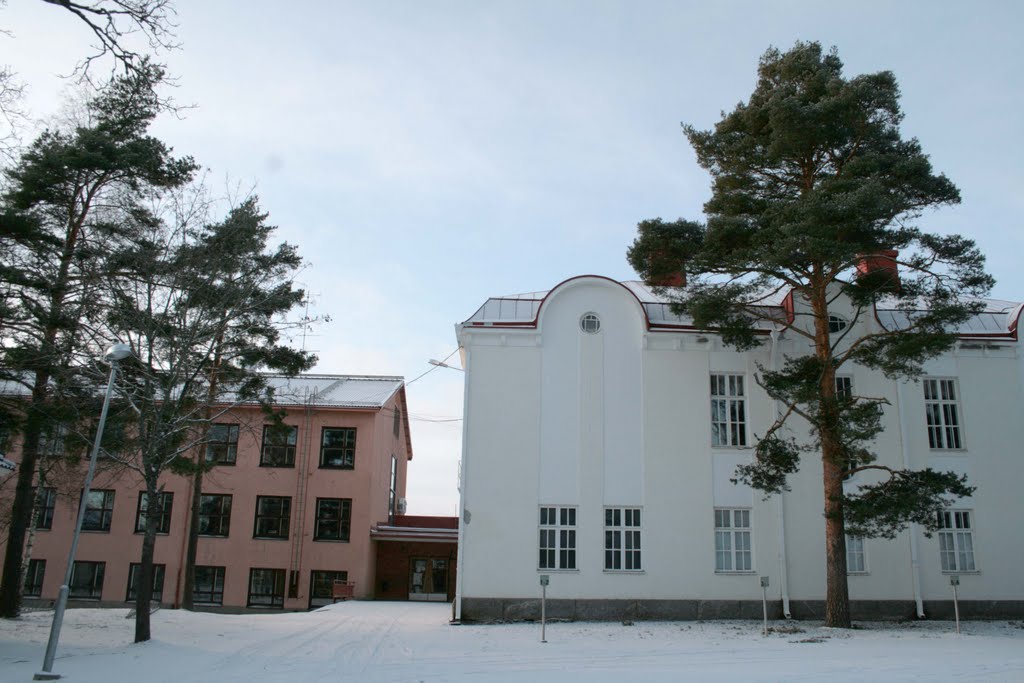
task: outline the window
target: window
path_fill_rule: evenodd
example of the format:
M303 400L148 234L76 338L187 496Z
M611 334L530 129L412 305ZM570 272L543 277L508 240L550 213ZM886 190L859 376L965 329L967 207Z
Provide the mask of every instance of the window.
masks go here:
M82 531L96 531L109 532L111 527L115 492L111 490L90 490L86 502L86 507L82 525Z
M322 441L320 459L320 467L328 468L353 469L356 443L356 428L324 428L322 432Z
M715 535L715 572L739 572L752 571L750 509L714 509Z
M838 401L849 401L853 398L852 379L850 376L835 376L835 394Z
M294 467L297 433L297 427L291 426L265 425L263 429L263 438L260 465L270 467Z
M239 425L215 423L210 427L207 438L206 461L221 465L234 465L236 462L239 431Z
M641 561L641 519L640 508L605 508L605 570L615 570L638 571L642 570Z
M225 578L225 566L196 566L194 570L193 601L197 604L206 604L219 605L223 604L223 598Z
M226 537L229 533L232 498L231 494L205 494L201 496L200 503L199 531L201 535Z
M52 524L56 501L56 488L44 487L41 492L39 491L34 492L35 516L36 526L37 530L48 530L52 528Z
M250 571L247 607L258 607L283 608L285 577L285 569L274 569L254 568Z
M69 586L69 598L100 600L102 593L103 580L105 571L105 562L75 561L73 565L71 582Z
M929 444L931 449L963 449L956 383L956 379L923 379Z
M593 313L585 313L580 320L580 327L583 332L589 334L595 334L599 332L601 325L599 317Z
M160 492L157 497L158 507L154 512L158 515L157 524L157 533L162 534L168 534L170 530L172 506L173 502L173 493L169 492ZM135 526L135 533L141 533L145 532L146 524L146 518L148 506L148 493L144 491L139 493Z
M153 564L153 584L151 596L151 602L157 603L162 602L162 594L165 576L165 564ZM141 577L141 563L131 563L129 572L126 600L127 602L136 601L139 582Z
M842 317L835 315L828 315L828 329L829 333L837 333L846 329L849 323Z
M65 453L65 443L67 439L67 428L61 424L57 424L44 429L40 434L38 445L38 454L42 457L62 457Z
M311 575L310 602L310 608L325 606L333 603L333 582L338 581L348 582L348 571L338 571L312 570Z
M255 517L254 538L270 538L287 539L289 535L291 497L257 496Z
M392 453L391 460L391 467L389 493L389 513L392 518L397 514L397 459Z
M393 421L393 434L396 439L400 436L401 414L401 410L396 406L394 410Z
M957 572L976 571L973 547L971 512L964 510L946 510L938 513L938 518L941 566L943 572Z
M24 584L23 595L29 597L40 597L42 593L42 588L45 571L46 560L38 559L31 559L26 572Z
M576 569L576 507L540 507L539 569Z
M351 505L351 499L329 498L316 498L316 517L314 533L314 540L349 541L350 533Z
M847 573L867 573L864 538L860 536L854 536L848 535L845 537L846 545L846 551Z
M711 412L712 446L723 446L742 447L747 445L746 432L744 376L732 374L711 374Z

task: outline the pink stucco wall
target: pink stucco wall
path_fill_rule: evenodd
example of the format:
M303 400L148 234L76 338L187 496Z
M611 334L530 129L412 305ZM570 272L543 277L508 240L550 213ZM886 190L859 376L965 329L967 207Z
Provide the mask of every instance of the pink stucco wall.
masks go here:
M229 536L199 538L197 565L225 566L224 607L246 607L250 568L286 569L285 609L305 609L309 606L310 570L346 570L358 598L372 598L375 555L369 529L376 523L387 523L391 459L395 454L398 465L398 497L405 497L407 464L411 456L403 388L380 409L289 408L285 424L298 426L295 467L283 468L259 466L263 418L255 409L236 409L219 421L241 423L236 464L217 466L204 478L203 493L228 493L233 495ZM130 563L140 561L142 535L134 532L139 493L144 488L138 475L129 472L98 471L92 488L116 490L110 532L83 532L76 560L106 562L101 603L125 603ZM166 565L163 604L179 605L181 599L182 573L192 480L167 473L160 479L173 498L170 533L157 536L154 563ZM37 530L31 557L47 560L41 599L54 600L62 581L78 503L78 489L70 487L58 497L51 530ZM352 500L350 541L313 541L316 498L350 498ZM289 539L254 539L255 502L258 495L292 497ZM344 427L357 429L354 470L320 469L319 465L321 429L325 427ZM289 571L299 571L299 596L289 599L287 591ZM3 485L2 504L10 505L14 477ZM403 412L398 438L393 435L393 415L397 406Z

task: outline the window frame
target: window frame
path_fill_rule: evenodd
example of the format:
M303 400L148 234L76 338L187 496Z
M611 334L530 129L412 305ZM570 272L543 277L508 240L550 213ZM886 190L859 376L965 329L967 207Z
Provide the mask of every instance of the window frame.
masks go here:
M618 573L639 573L644 571L642 560L642 508L631 506L605 506L604 511L604 571Z
M868 557L866 550L866 541L865 537L846 534L845 538L846 556L846 571L848 575L864 575L869 574ZM859 568L853 566L859 558Z
M333 592L333 585L334 581L348 581L348 570L311 570L310 574L309 595L309 609L312 609L329 605L334 603ZM327 595L317 595L317 589L323 585L317 582L318 577L327 582ZM319 600L325 601L318 604Z
M205 458L207 463L212 463L216 466L235 466L237 461L237 455L240 427L239 423L222 423L216 422L211 424L207 434L206 451ZM215 429L226 429L226 438L211 438ZM224 457L211 457L211 452L218 453L222 448Z
M105 577L105 561L85 561L75 560L73 563L71 580L69 584L69 591L68 596L71 599L86 600L102 600L103 585ZM87 588L88 595L76 594L76 578L80 578L79 573L80 567L83 568L87 566L93 571Z
M715 574L750 574L755 573L753 545L752 509L741 507L715 507L714 512L714 524ZM728 539L728 547L719 542ZM741 558L747 561L740 563ZM747 565L740 568L740 564Z
M323 469L354 470L357 440L357 427L337 427L323 426L321 432L319 467ZM346 445L327 447L326 442L328 432L347 432ZM325 464L327 451L341 451L341 464Z
M171 516L173 508L173 492L161 491L158 494L162 501L167 501L161 503L161 509L158 520L156 533L159 535L169 535L171 526ZM140 491L137 503L136 515L134 533L145 533L145 513L143 501L147 499L147 491Z
M973 534L976 526L973 522L973 509L951 508L938 512L937 534L939 543L940 565L943 574L979 573Z
M284 605L285 595L286 571L282 569L274 568L250 567L246 608L269 609L283 609ZM254 593L253 589L256 578L261 572L268 572L273 584L271 593ZM268 596L270 601L264 602L262 596ZM254 601L254 597L261 598Z
M924 377L922 383L927 433L930 451L966 451L963 413L961 406L959 385L957 377ZM956 441L955 445L947 445L952 441Z
M52 530L53 519L55 514L57 491L55 487L43 487L43 497L40 501L38 488L33 489L33 513L36 526L36 530Z
M110 533L112 525L112 520L116 496L116 491L112 489L90 489L88 493L89 499L98 494L102 496L101 505L97 508L90 505L91 501L87 500L84 511L81 530L85 532L98 533ZM99 525L92 525L89 520L91 513L99 515ZM81 507L81 494L80 496L80 509Z
M206 565L195 565L193 575L193 591L192 596L194 604L211 605L223 605L226 573L226 567L222 566ZM198 570L212 570L212 580L210 590L201 592L198 588L200 584L197 574ZM217 591L218 582L220 587ZM208 596L210 599L203 599Z
M339 542L350 543L351 529L352 498L316 497L313 541ZM324 516L321 505L325 503L335 503L339 503L337 521ZM322 523L336 521L338 525L337 537L326 535L322 532Z
M729 449L745 449L749 447L747 428L749 420L747 405L747 385L745 373L727 372L710 372L710 410L711 444L712 448Z
M43 585L45 579L46 559L31 558L29 562L23 582L22 596L27 597L33 597L37 598L41 597Z
M578 551L577 543L578 535L578 510L576 506L543 505L539 507L538 560L538 571L578 571L577 557Z
M166 575L166 564L154 564L153 588L150 603L162 603L163 593ZM129 566L125 602L136 602L136 597L138 577L141 570L141 563L132 562Z
M224 538L228 537L230 533L231 511L233 503L232 498L232 494L201 494L200 503L199 526L200 530L198 535L208 537L219 537ZM209 499L216 498L219 500L218 509L214 514L204 513L203 509L204 499ZM218 528L223 531L213 532L203 530L203 522L204 516L207 520L207 529L209 528L211 519L219 519ZM225 499L227 502L225 511L224 503Z
M257 495L254 512L254 518L253 539L287 540L290 536L291 509L292 497L288 496ZM275 502L278 506L277 510L265 511L261 510L263 504L268 504ZM261 521L264 525L261 533ZM276 526L276 533L271 533Z
M259 467L286 468L294 468L297 448L298 425L264 425L262 435ZM284 432L284 428L289 429L288 433Z

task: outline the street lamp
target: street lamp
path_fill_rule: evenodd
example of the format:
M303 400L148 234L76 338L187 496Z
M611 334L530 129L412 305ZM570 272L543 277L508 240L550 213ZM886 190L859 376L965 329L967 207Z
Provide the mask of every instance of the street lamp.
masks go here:
M61 678L60 674L52 673L53 663L67 602L75 557L85 514L89 494L114 384L118 363L131 355L131 347L125 344L117 343L110 346L104 354L104 359L110 363L110 372L94 443L92 449L75 528L68 557L66 570L63 584L60 588L43 663L42 671L35 674L33 680L55 680Z
M439 367L442 367L462 372L465 371L461 368L455 367L444 362L433 359L429 359L428 364Z

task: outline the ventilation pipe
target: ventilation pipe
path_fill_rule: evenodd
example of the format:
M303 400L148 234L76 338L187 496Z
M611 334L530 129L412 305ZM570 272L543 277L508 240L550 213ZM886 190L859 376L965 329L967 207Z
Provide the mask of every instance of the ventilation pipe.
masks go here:
M786 550L785 522L784 493L780 492L777 496L778 530L778 558L780 573L780 585L783 614L786 619L791 619L788 585L787 557ZM778 367L779 346L778 345L780 334L779 330L771 330L770 335L771 340L770 361L770 367L771 371L777 371ZM773 421L778 420L780 416L778 401L772 399L772 411Z
M911 559L911 572L913 595L918 619L926 619L921 588L919 553L918 529L917 525L912 523L909 528ZM902 464L905 469L912 469L912 463L909 448L907 417L905 407L905 383L897 380L896 386L897 390L897 401L899 416L899 420L901 455Z

